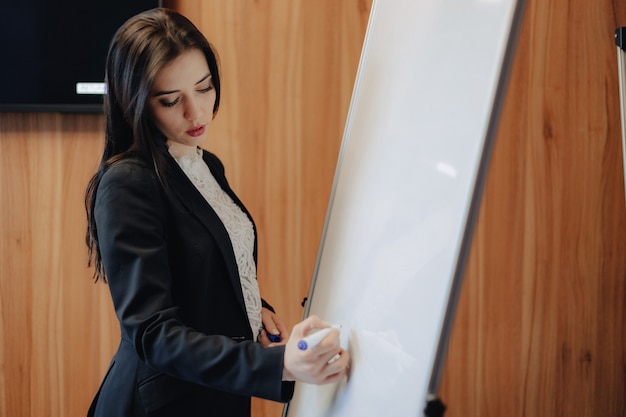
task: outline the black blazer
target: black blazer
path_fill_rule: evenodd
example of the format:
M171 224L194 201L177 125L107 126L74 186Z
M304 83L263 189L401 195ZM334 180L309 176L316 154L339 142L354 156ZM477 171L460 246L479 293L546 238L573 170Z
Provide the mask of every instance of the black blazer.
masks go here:
M235 257L228 233L217 215L174 160L170 156L166 174L170 188L164 189L154 168L131 158L115 163L107 170L98 186L94 211L98 241L116 314L121 326L121 343L90 409L90 415L123 417L128 416L248 416L250 412L250 396L285 402L292 398L294 383L282 382L284 347L265 348L254 340L247 316ZM215 155L203 150L203 158L220 185L249 216L247 211L226 182L223 165Z

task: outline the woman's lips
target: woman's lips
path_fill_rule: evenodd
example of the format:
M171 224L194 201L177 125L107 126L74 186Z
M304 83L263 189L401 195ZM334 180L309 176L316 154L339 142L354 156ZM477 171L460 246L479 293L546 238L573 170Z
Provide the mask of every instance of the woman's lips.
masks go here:
M185 132L190 136L195 137L201 136L205 131L206 126L204 125L202 125L191 129Z

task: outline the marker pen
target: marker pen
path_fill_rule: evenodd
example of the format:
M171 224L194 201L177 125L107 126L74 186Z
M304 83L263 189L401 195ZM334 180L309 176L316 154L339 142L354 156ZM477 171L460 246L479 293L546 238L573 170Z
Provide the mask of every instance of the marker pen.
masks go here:
M315 331L303 338L298 342L298 348L301 350L307 350L308 348L312 348L316 346L334 329L340 329L342 325L333 325L330 327L326 328Z
M270 333L267 333L267 335L271 342L276 343L283 341L280 335L274 335Z

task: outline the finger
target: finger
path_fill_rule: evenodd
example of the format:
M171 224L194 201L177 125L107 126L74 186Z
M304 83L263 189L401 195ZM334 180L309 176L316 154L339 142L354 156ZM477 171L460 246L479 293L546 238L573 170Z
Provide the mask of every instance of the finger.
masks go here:
M348 374L346 370L341 370L343 371L332 374L328 375L321 383L321 385L335 383L339 382Z
M270 324L264 325L264 330L268 333L268 337L272 343L279 345L284 345L289 338L289 334L286 328L280 319L275 315L273 315Z
M320 319L316 315L310 316L299 324L294 327L295 331L296 327L299 332L298 337L306 336L310 333L315 330L322 329L330 326L330 324Z
M288 333L287 327L286 326L281 318L277 316L274 316L273 319L274 324L278 332L282 334L283 333Z
M266 332L262 329L258 337L258 342L262 344L263 346L267 347L272 343L270 339L268 337Z
M275 335L280 333L278 328L276 324L276 316L273 316L266 322L264 324L265 329L270 333L275 334Z
M334 363L334 362L338 362L337 366L345 366L346 364L345 351L340 348L329 352L320 357L320 359L324 364L330 365Z
M267 309L263 309L262 312L262 317L263 327L268 331L273 334L277 333L275 322L276 315L274 313Z
M277 324L277 325L280 336L285 340L289 339L289 331L285 324L281 321Z
M319 357L326 356L332 357L335 354L341 350L340 339L340 333L338 329L332 329L328 335L316 346L312 348L314 353Z
M325 372L319 374L318 378L316 379L314 383L321 385L333 383L338 382L345 377L348 373L348 369L345 367L341 368L333 368L332 370L329 368L325 370Z
M323 372L325 373L325 380L328 381L340 378L347 374L349 367L350 356L348 352L342 350L333 356L328 362L326 367Z
M288 331L284 328L280 329L277 335L275 335L275 338L279 340L278 342L274 342L278 345L285 345L289 339L290 335Z

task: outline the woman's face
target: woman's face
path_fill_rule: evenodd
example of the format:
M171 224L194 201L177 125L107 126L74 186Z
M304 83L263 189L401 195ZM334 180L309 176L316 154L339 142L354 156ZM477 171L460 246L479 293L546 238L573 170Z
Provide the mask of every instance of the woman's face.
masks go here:
M199 49L193 49L183 53L159 71L156 76L148 100L148 106L156 125L169 141L191 146L198 146L208 137L208 129L213 117L213 109L216 98L216 92L213 85L210 71L204 54Z

